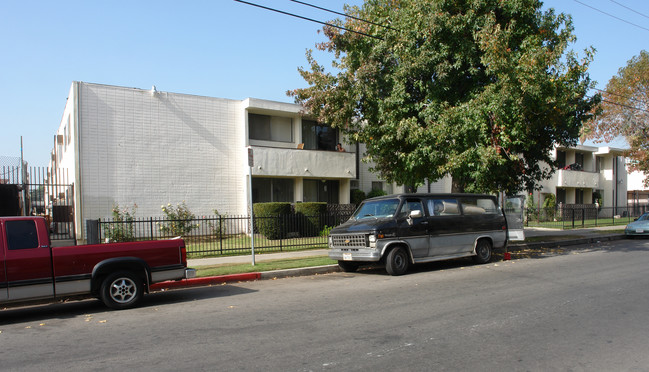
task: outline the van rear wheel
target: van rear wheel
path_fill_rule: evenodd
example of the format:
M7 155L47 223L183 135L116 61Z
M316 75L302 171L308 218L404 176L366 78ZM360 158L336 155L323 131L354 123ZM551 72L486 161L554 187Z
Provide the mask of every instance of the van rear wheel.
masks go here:
M396 247L390 251L386 258L386 270L389 274L394 276L406 274L409 266L409 256L406 250L402 247Z
M492 256L492 246L490 241L486 239L482 239L477 242L476 248L476 256L473 257L474 262L478 264L482 264L487 263L491 260Z

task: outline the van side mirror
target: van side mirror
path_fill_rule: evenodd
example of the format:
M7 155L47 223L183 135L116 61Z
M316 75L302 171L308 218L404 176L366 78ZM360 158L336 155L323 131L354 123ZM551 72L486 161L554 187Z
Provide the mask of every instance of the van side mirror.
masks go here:
M423 215L421 210L411 210L410 213L409 217L412 218L421 218Z

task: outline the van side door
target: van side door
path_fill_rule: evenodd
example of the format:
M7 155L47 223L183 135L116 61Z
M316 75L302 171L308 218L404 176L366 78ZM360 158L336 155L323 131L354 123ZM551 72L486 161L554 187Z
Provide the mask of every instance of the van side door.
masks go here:
M429 249L428 256L432 257L453 255L458 253L462 247L462 236L463 231L462 220L462 216L460 210L459 202L456 198L448 197L441 197L437 198L429 198L426 203L430 214L429 219Z
M47 243L50 238L41 235L48 233L42 229L38 230L36 222L32 219L5 220L4 225L6 241L5 264L8 300L34 299L54 297L54 288L50 248Z
M428 252L428 229L429 223L421 199L417 198L408 198L403 202L400 210L397 215L398 234L400 238L408 243L414 258L422 257L426 257Z

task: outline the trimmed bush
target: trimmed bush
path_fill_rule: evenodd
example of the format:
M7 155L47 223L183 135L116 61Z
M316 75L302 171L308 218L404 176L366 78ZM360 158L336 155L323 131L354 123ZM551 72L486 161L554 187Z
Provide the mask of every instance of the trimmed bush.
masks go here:
M327 213L327 204L323 202L308 202L306 203L301 203L295 204L295 212L297 216L297 219L300 223L300 234L307 237L318 236L323 226L322 217Z
M351 189L350 200L351 204L359 205L365 198L366 200L366 193L361 190L357 189L353 189L352 191Z
M380 189L374 189L367 194L367 198L377 197L380 196L384 196L388 194L384 191Z
M291 218L292 212L291 203L277 203L257 203L253 205L253 210L255 217L255 226L256 230L267 238L273 240L285 238L288 232L287 221Z

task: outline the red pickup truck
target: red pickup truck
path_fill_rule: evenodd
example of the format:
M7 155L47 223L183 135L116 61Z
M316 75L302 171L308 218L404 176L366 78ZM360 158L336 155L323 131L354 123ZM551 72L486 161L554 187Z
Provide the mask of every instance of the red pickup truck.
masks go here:
M51 246L45 219L38 217L0 217L0 306L7 304L23 304L33 302L47 302L63 299L81 297L95 297L100 299L109 307L115 309L124 309L136 306L151 283L195 277L195 270L187 268L185 241L181 239L57 247Z

